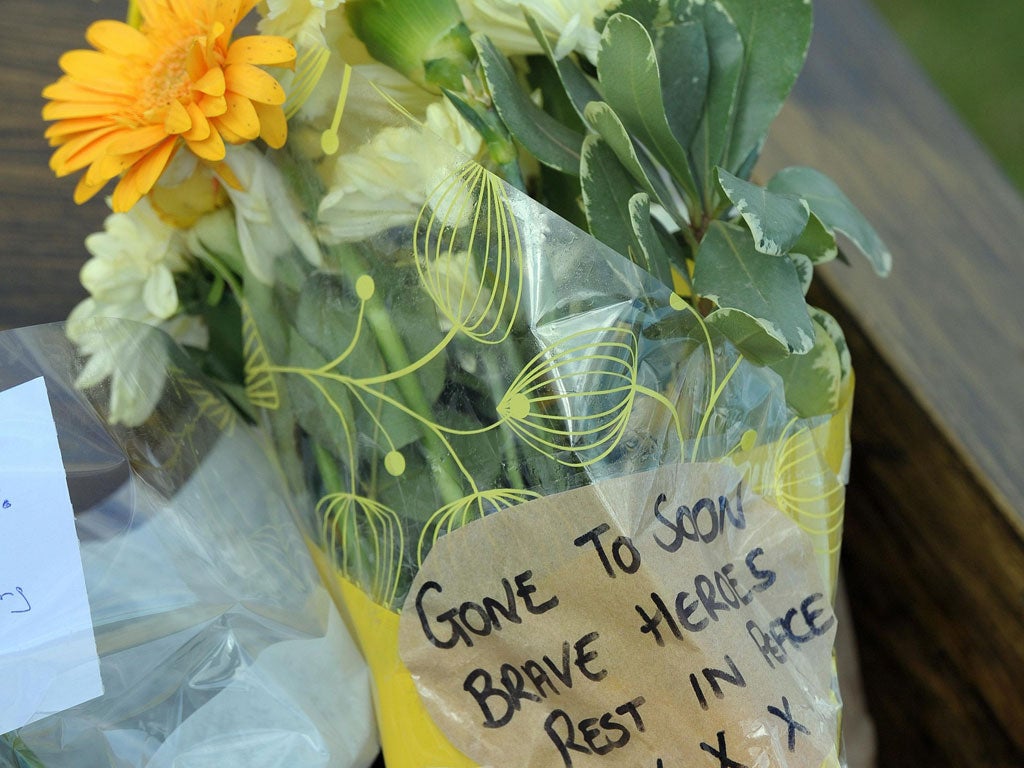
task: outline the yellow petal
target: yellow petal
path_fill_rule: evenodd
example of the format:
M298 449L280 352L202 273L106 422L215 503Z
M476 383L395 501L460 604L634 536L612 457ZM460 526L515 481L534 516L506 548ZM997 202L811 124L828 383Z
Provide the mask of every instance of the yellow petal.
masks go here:
M226 98L228 109L223 115L215 119L219 129L226 128L234 133L244 141L250 141L256 139L260 134L260 119L252 103L246 98L233 93L227 93ZM237 141L231 141L231 143L242 143Z
M43 97L51 100L64 101L117 102L130 103L135 89L127 83L122 83L116 88L103 86L111 83L97 85L93 83L83 83L66 76L47 86L42 92Z
M214 67L209 69L206 73L193 84L194 89L211 96L222 96L225 92L225 77L223 71L220 67Z
M115 211L126 211L142 196L150 191L163 172L174 153L177 143L173 140L168 140L148 153L129 170L115 189L112 204Z
M45 138L58 141L60 143L67 141L76 134L83 133L110 125L112 121L106 116L97 116L97 117L63 120L50 125L43 134Z
M202 111L199 106L194 103L189 103L186 108L191 120L191 128L183 134L183 138L187 141L202 141L208 138L212 129L206 116Z
M151 56L153 51L152 45L147 37L126 23L113 20L101 20L90 25L86 33L86 39L92 46L101 51L130 56Z
M247 97L253 101L266 104L279 105L284 103L286 95L279 83L270 75L257 67L247 64L235 64L225 68L225 74L228 90Z
M244 186L226 163L222 162L210 164L213 170L227 185L239 191L244 190Z
M176 100L172 100L169 104L163 127L167 134L181 134L186 132L192 128L193 124L193 120L187 108Z
M204 160L216 162L224 158L226 151L224 143L220 135L215 131L211 131L210 135L204 141L190 141L186 140L190 150L200 158Z
M112 154L125 155L142 151L147 151L168 138L167 132L162 124L144 126L137 129L125 131L110 145L109 150Z
M279 106L254 103L255 108L259 116L260 122L260 136L271 148L278 149L284 145L287 138L287 123L283 109Z
M225 96L208 96L204 94L198 102L198 107L207 118L216 117L223 114L227 111L227 102Z
M113 56L93 50L74 50L64 53L59 60L59 66L64 72L78 80L89 82L94 82L106 80L121 81L125 79L125 72L124 61Z
M242 64L273 66L286 66L294 63L296 56L296 50L290 41L283 37L254 35L240 38L234 41L228 51L225 61L225 65Z
M119 111L118 105L107 103L77 102L51 102L45 105L42 111L43 120L55 120L98 117L99 116L108 116L112 113Z
M64 176L79 170L95 162L109 151L109 146L118 139L123 129L116 126L108 126L82 134L73 138L58 148L50 158L50 167L57 176Z
M107 181L95 185L87 183L85 175L79 180L74 191L73 198L76 204L82 204L90 199L103 189Z

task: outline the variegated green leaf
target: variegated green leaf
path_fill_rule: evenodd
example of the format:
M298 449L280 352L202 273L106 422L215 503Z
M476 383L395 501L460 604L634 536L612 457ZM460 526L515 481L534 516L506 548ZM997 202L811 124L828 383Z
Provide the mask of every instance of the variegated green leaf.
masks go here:
M736 177L720 167L716 169L716 177L723 192L732 203L749 228L756 249L768 255L780 255L788 252L804 230L808 219L807 207L800 198L790 195L775 193L755 184Z
M585 109L585 117L590 126L602 137L618 158L623 167L648 194L654 200L671 210L672 206L672 198L660 176L634 144L622 122L609 105L603 102L593 102Z
M674 135L666 117L666 109L662 98L661 77L653 43L648 33L640 23L628 16L617 14L610 18L604 30L597 58L598 79L605 99L619 117L629 133L637 139L662 163L692 201L697 199L695 183L686 152Z
M809 214L807 225L796 242L792 246L789 252L804 255L815 265L825 263L836 258L839 252L835 237L814 213Z
M535 104L519 85L514 72L507 58L483 35L474 35L473 39L498 113L513 137L520 143L540 162L567 173L575 174L579 172L580 152L583 136L560 123Z
M768 364L782 360L790 354L787 345L771 334L764 324L742 310L726 308L714 310L706 318L707 324L716 328L726 336L742 353L746 358L760 365Z
M629 200L628 207L634 241L639 256L634 260L663 283L672 286L671 264L652 221L651 216L650 199L644 192L634 194Z
M809 308L812 319L824 329L832 340L837 352L842 374L842 379L844 384L852 370L852 363L850 351L840 324L828 313L821 309L813 306Z
M698 250L693 281L695 292L714 302L719 308L739 311L751 317L767 336L780 343L787 352L803 353L810 350L814 342L814 331L794 265L789 259L767 256L756 249L750 234L746 229L716 220L710 226ZM743 327L743 332L748 338L752 329ZM745 351L739 340L732 338Z
M784 256L792 262L795 268L802 292L806 296L813 280L813 264L808 257L798 253L792 252Z
M875 230L861 213L830 178L815 169L797 166L781 170L770 180L767 186L771 190L800 196L807 202L811 210L830 231L837 231L848 237L868 259L876 273L881 276L887 275L891 269L892 258L890 252Z
M814 322L815 339L813 348L804 354L792 355L771 365L784 381L787 402L799 415L806 418L834 412L838 408L842 379L841 366L836 348L830 336L820 324Z
M694 164L697 181L704 194L706 210L711 208L714 188L713 168L723 162L723 154L731 133L743 60L743 41L732 19L717 0L691 4L686 11L685 18L697 20L702 24L705 33L710 65L705 106L690 149Z
M592 235L623 255L629 256L633 244L632 229L629 212L629 201L635 191L635 185L607 143L599 136L591 134L583 141L581 168L581 183L584 206L589 229Z
M739 29L744 45L743 65L733 128L723 166L742 177L747 176L741 170L745 164L752 166L763 144L770 126L788 95L803 65L810 39L812 24L812 9L809 0L719 0Z
M550 42L534 17L524 7L523 12L527 22L533 34L551 63L555 66L567 96L581 119L584 119L584 110L587 104L601 99L601 95L587 76L570 57L556 58Z
M703 110L707 89L710 65L707 43L703 27L698 22L685 22L662 27L654 39L661 84L661 92L669 127L681 147L689 147L695 135Z

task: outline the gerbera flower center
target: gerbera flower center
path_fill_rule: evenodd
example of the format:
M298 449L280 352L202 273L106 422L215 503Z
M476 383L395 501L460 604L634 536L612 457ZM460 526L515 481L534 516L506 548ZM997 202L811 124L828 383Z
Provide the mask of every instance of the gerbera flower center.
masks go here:
M139 112L144 115L157 109L166 108L174 100L184 105L192 102L192 87L193 81L190 75L188 64L190 56L202 56L201 48L205 43L205 38L197 34L192 34L167 47L161 56L150 65L150 69L141 85L138 103Z

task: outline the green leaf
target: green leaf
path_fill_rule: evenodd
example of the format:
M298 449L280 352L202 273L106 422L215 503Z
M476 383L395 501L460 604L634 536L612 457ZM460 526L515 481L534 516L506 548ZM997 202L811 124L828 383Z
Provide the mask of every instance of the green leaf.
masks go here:
M808 220L808 209L800 198L790 195L775 193L757 185L736 177L720 167L716 169L716 177L725 195L735 206L750 230L755 248L763 253L777 256L788 252L804 230Z
M842 377L841 366L836 348L830 336L822 326L814 322L815 339L813 348L805 354L791 355L785 359L770 365L784 380L787 403L801 416L805 418L834 412L838 408Z
M627 203L635 247L640 259L634 259L637 263L667 286L672 287L671 263L651 220L650 199L645 193L640 192L633 195Z
M811 306L809 308L812 319L826 331L834 344L838 355L843 383L845 382L852 370L851 354L842 329L838 322L828 313L821 309Z
M798 253L791 252L784 257L792 262L795 268L802 292L805 297L813 281L813 264L808 257Z
M674 135L666 117L666 109L662 98L661 77L653 44L647 32L639 22L627 16L616 14L609 19L604 31L597 57L598 79L605 99L621 120L626 129L645 146L658 161L662 163L692 201L698 199L692 172L687 154Z
M669 127L673 135L682 147L689 147L702 117L710 69L709 54L704 29L698 22L688 22L662 27L654 41L661 80L661 91Z
M673 207L673 198L655 168L652 167L644 154L638 150L622 122L609 105L603 102L593 102L587 105L585 112L586 120L605 141L615 154L624 168L643 189L655 200L671 211Z
M709 72L705 108L689 151L694 162L698 185L703 190L706 210L713 207L712 193L714 189L713 168L722 163L723 154L731 132L743 62L743 41L734 23L720 3L715 0L689 6L685 16L698 21L703 25L709 56Z
M767 186L770 190L797 195L807 202L811 210L830 232L837 231L848 237L868 259L876 273L881 276L887 275L891 269L892 255L873 227L831 179L815 169L797 166L783 169L770 180Z
M765 365L782 360L791 354L787 345L776 338L755 318L741 310L725 308L713 311L706 318L707 324L714 327L724 334L740 351L746 358L759 365Z
M531 30L548 59L555 67L564 88L566 94L579 116L583 121L585 107L591 102L601 100L601 95L588 77L570 57L556 58L550 43L537 21L527 10L523 8L524 15Z
M744 56L733 129L723 165L741 177L748 175L739 171L741 167L759 154L770 126L788 95L804 63L811 35L812 9L809 0L719 0L739 29L744 44Z
M630 256L632 243L632 227L628 206L635 189L634 183L606 141L599 136L591 134L584 139L581 166L581 182L584 206L591 234L621 254Z
M836 258L839 252L834 234L829 230L815 214L811 213L808 218L807 226L790 249L791 254L796 253L807 257L815 265L825 263Z
M794 265L787 259L767 256L757 251L748 230L716 220L710 226L698 250L693 281L695 292L716 303L719 308L736 310L750 316L763 332L790 352L801 353L810 350L814 342L814 331ZM744 339L753 331L750 327L743 327Z
M583 136L560 123L535 104L520 86L509 62L485 36L474 35L473 40L478 52L485 76L499 114L514 138L542 163L567 173L579 173L580 152Z

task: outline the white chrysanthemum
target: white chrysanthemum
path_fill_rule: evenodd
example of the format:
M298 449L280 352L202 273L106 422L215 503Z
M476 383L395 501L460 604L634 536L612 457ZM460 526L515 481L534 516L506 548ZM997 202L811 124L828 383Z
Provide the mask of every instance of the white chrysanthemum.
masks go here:
M173 273L188 268L188 258L182 235L177 229L164 223L144 198L127 213L113 213L104 222L104 231L91 234L85 240L86 248L92 256L81 269L80 278L83 285L97 303L122 308L135 314L144 309L144 315L151 324L170 318L178 309L178 300Z
M428 106L424 127L412 126L385 128L357 150L339 157L336 162L330 188L321 203L319 213L321 233L325 241L336 242L362 240L389 228L412 225L427 199L454 170L469 158L477 158L482 146L482 138L446 99Z
M247 266L258 279L268 284L274 282L274 261L297 250L312 265L319 266L322 257L316 240L280 172L264 155L250 145L237 147L229 147L226 162L241 184L243 189L224 187L235 209L235 223L240 247Z
M487 35L498 48L509 55L542 52L525 19L523 8L537 20L542 30L555 42L555 54L559 59L574 50L595 62L601 36L595 28L595 20L613 4L616 0L457 0L469 29Z
M163 222L144 198L127 213L116 213L107 217L104 231L87 236L85 244L92 257L81 269L81 280L91 295L71 312L66 325L66 333L88 360L76 383L80 387L92 387L111 377L111 421L136 426L147 418L160 395L165 374L165 360L157 346L146 342L150 326L162 329L180 343L204 349L208 341L207 329L200 319L179 314L179 303L173 273L189 268L189 258L181 231ZM131 323L115 323L111 319L135 321Z

